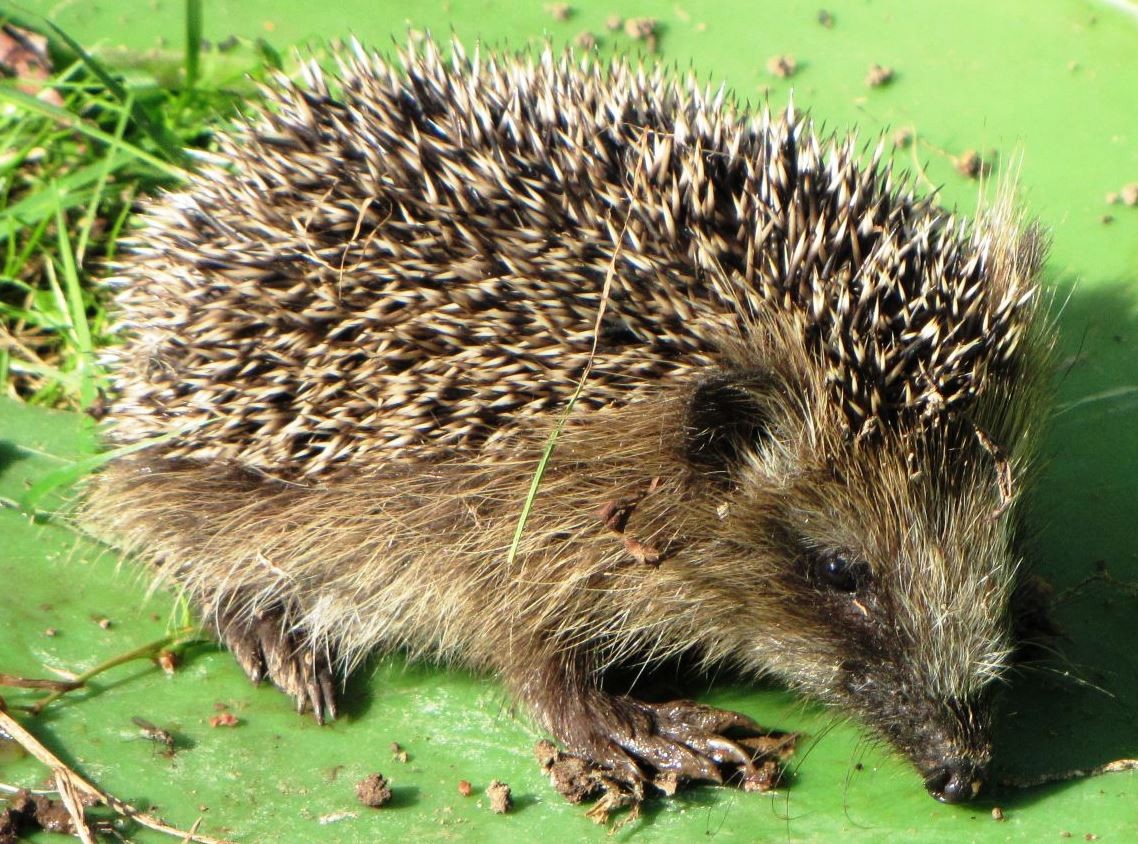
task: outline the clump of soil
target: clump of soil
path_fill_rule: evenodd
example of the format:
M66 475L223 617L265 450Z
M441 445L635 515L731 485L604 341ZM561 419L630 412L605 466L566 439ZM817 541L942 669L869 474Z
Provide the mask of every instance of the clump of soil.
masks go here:
M958 156L953 156L951 160L957 172L970 179L976 179L988 175L991 169L991 162L983 158L976 150L967 149Z
M1130 207L1138 206L1138 182L1134 182L1123 186L1119 191L1108 193L1105 200L1109 204L1116 204L1120 203Z
M624 20L622 25L625 33L628 37L642 40L654 35L658 27L658 23L654 18L629 18Z
M869 69L866 78L866 85L870 87L880 87L888 84L893 81L895 73L892 67L879 65L880 64L872 63Z
M767 62L766 68L769 73L780 78L788 78L794 75L798 69L797 61L793 55L785 54L772 56Z
M74 823L68 811L62 802L40 794L32 794L22 789L8 798L8 807L0 812L0 844L19 841L37 831L43 831L73 836L76 832Z
M582 758L562 753L549 740L541 740L534 747L534 755L542 769L549 777L554 789L571 803L578 804L601 796L604 790L601 772Z
M380 773L372 773L356 784L357 797L362 804L371 808L379 808L385 805L391 800L392 792L388 780Z
M591 31L581 31L574 39L575 46L583 50L591 50L596 48L598 42L596 37Z
M510 811L513 806L511 791L509 785L496 779L492 780L486 791L487 796L490 802L490 807L493 812L497 814L504 814Z
M775 788L782 784L783 776L783 765L796 751L798 733L770 734L735 739L738 743L753 753L754 770L744 775L741 784L742 789L747 792L765 792Z
M644 42L650 52L655 53L658 45L659 23L655 18L639 17L641 18L628 18L623 21L623 31L629 37Z

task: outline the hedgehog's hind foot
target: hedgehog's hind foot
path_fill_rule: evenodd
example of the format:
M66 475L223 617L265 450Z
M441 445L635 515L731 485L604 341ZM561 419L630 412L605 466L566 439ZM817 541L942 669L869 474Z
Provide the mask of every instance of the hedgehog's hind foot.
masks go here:
M279 689L295 699L298 712L312 711L317 722L335 719L337 715L334 675L327 655L314 647L286 626L283 611L260 612L251 618L220 612L215 621L222 642L232 653L240 666L255 684L267 679Z

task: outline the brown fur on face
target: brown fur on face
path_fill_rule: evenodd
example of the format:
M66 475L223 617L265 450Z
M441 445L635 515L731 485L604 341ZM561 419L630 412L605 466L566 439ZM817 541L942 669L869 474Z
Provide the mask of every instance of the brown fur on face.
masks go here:
M330 704L325 661L346 672L373 650L398 648L495 672L566 746L634 779L647 767L711 779L741 751L718 736L731 719L604 696L596 679L609 665L686 654L781 679L866 720L918 765L934 794L950 801L971 797L988 761L989 690L1008 659L1010 597L1018 564L1011 521L1030 450L1048 338L1037 314L1039 249L1001 201L967 228L854 154L853 141L821 142L794 112L749 121L689 83L555 59L442 62L430 43L398 69L358 50L343 54L340 80L310 68L307 88L284 81L267 93L272 106L222 144L229 162L152 205L116 279L127 342L112 353L119 392L109 411L116 443L164 437L147 450L115 460L91 485L89 523L158 564L159 578L187 591L252 675ZM515 546L515 532L542 453L588 363L592 365Z

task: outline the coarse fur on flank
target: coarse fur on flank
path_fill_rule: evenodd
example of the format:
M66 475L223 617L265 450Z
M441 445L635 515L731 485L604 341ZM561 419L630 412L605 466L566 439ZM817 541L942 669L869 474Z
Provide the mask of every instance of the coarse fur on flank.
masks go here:
M187 187L151 202L114 278L126 343L110 352L116 387L108 439L117 445L158 438L151 448L115 460L91 483L86 520L153 563L160 579L186 591L254 679L266 676L323 715L335 704L330 682L376 650L394 648L492 671L567 748L635 783L663 772L717 780L728 765L749 763L703 708L668 709L604 693L597 680L608 667L685 655L782 680L862 718L914 761L937 798L971 798L989 761L990 692L1012 649L1010 601L1017 577L1016 508L1039 417L1051 334L1039 306L1040 235L1017 219L1006 197L967 223L894 181L878 153L863 159L853 139L819 139L802 116L741 115L726 95L631 65L555 56L466 55L456 42L449 63L429 40L391 63L354 45L337 53L337 75L308 63L301 85L282 78ZM516 548L514 534L550 433L565 420ZM566 405L590 365L579 400Z

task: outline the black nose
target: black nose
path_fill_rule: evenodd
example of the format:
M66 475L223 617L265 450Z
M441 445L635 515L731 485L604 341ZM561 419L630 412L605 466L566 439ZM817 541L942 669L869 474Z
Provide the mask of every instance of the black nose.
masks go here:
M925 779L925 787L931 796L943 803L961 803L969 801L976 797L983 784L983 772L973 765L964 763L957 763L944 765Z

